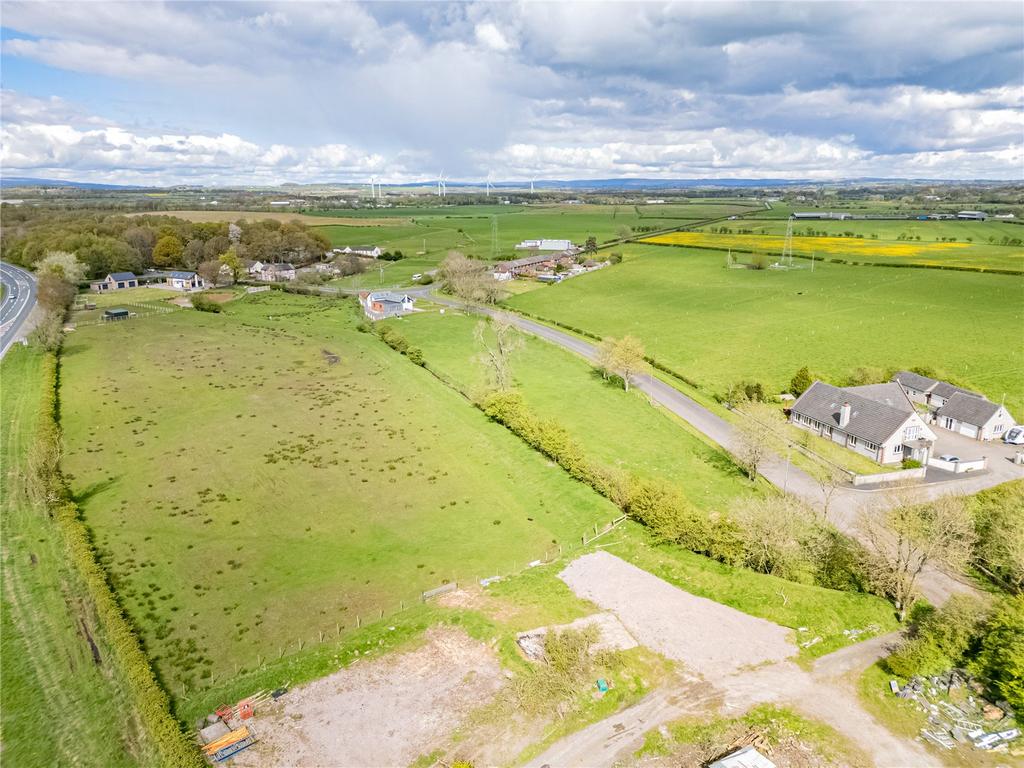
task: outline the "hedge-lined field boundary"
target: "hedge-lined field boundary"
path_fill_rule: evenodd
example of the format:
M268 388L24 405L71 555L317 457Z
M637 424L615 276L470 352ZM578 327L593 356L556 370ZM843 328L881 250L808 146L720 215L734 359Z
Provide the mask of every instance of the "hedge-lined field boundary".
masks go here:
M144 730L155 746L162 765L171 768L203 768L207 765L198 748L173 716L169 697L159 683L139 638L115 596L105 572L100 564L90 535L60 469L61 441L58 407L59 364L56 354L48 354L43 363L43 392L40 404L37 432L30 451L30 482L57 524L71 564L81 577L112 652L111 658L128 691Z

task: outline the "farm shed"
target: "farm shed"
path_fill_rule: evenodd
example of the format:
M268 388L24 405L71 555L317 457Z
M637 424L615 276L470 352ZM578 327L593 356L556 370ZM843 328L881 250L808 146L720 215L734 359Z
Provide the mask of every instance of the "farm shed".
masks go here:
M346 246L342 248L336 248L331 252L339 254L349 254L368 257L376 259L382 255L382 251L379 246L361 245L355 246Z
M984 221L988 218L988 214L980 211L961 211L957 213L957 218L963 220L971 220Z
M130 317L130 313L128 309L120 308L112 308L104 311L103 316L103 321L110 321L125 320Z

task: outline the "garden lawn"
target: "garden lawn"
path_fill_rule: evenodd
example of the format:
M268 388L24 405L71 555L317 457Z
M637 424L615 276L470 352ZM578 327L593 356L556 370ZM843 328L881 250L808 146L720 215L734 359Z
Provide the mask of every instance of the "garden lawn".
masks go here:
M614 516L617 509L486 418L461 397L368 334L358 333L355 302L299 297L271 291L226 304L222 315L185 311L78 330L68 338L62 368L61 400L66 449L64 465L114 582L169 688L178 697L228 681L236 672L331 636L418 600L421 591L447 582L507 573L579 537L586 527Z
M635 334L656 359L696 381L707 392L721 393L738 380L758 380L775 392L784 390L795 372L806 364L814 373L840 380L858 366L901 369L923 365L998 402L1005 393L1007 406L1018 419L1024 418L1024 353L1019 330L1024 324L1024 277L935 270L823 264L791 271L726 269L724 254L705 250L657 246L632 246L622 264L508 299L509 306L605 336Z
M653 407L642 394L604 380L590 364L575 355L534 336L523 334L523 347L514 353L512 369L516 385L532 411L565 427L592 460L646 476L661 475L682 487L691 501L705 509L726 509L735 498L749 496L752 487L726 454L688 431L683 424L661 409ZM421 348L429 365L454 380L466 390L478 394L488 387L487 372L479 358L483 350L473 333L481 319L448 309L443 315L435 311L388 321L416 346Z

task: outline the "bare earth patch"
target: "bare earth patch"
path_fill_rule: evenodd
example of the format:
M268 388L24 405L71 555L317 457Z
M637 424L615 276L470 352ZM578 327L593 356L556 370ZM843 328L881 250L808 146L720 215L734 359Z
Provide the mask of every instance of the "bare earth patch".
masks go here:
M863 710L849 681L844 676L860 655L846 648L818 660L810 673L788 659L796 653L785 628L690 594L604 551L579 557L559 575L577 594L615 612L639 642L686 665L705 679L696 679L685 696L672 697L669 691L656 691L637 704L559 741L528 765L533 766L586 766L592 768L630 762L628 757L640 744L643 732L676 718L719 711L719 702L724 714L736 716L758 704L771 702L793 707L808 716L825 722L846 736L880 767L929 768L936 763L921 744L894 735ZM879 654L883 638L877 638L862 650Z
M789 629L683 591L631 564L606 552L595 552L574 560L559 576L576 594L615 612L633 635L643 644L669 658L683 662L691 669L709 678L731 673L741 668L780 661L796 654L798 650L789 640Z
M490 649L457 630L436 627L425 633L425 645L415 650L366 663L356 663L329 676L292 691L253 721L261 741L232 760L236 766L346 766L404 766L430 751L459 726L470 711L492 699L503 681L499 664Z

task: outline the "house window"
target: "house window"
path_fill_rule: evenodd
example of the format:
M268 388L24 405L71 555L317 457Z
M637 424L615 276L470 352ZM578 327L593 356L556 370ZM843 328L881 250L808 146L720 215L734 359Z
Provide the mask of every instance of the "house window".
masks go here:
M851 447L855 447L858 445L858 441L856 437L850 435L849 440L849 444Z
M921 433L921 429L920 426L909 426L904 432L904 440L911 440L919 438Z
M994 434L999 434L1003 432L1004 428L1003 424L998 424L994 426L993 430Z
M943 424L944 428L952 430L954 425L954 419L950 417L944 417Z
M893 451L894 453L899 454L903 453L904 447L902 444L898 444L894 446Z

